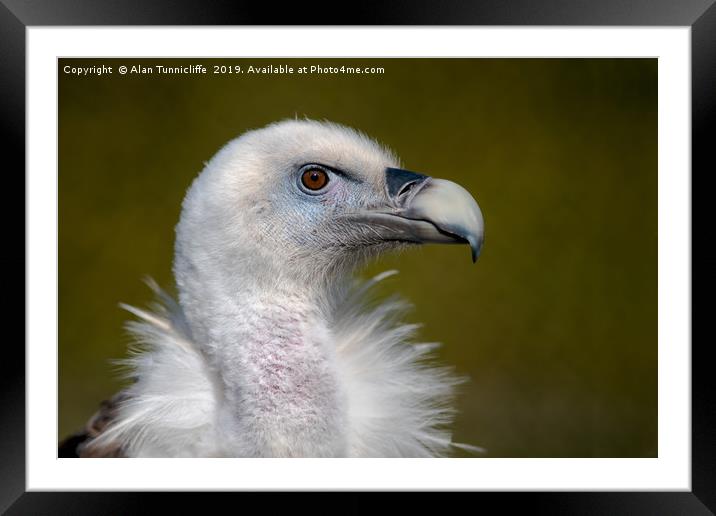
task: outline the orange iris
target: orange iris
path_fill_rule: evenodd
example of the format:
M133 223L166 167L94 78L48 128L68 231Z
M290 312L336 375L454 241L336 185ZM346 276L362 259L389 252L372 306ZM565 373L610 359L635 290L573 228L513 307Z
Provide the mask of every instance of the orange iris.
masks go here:
M319 190L324 187L328 182L329 178L327 173L321 169L315 168L304 171L301 177L302 184L309 190Z

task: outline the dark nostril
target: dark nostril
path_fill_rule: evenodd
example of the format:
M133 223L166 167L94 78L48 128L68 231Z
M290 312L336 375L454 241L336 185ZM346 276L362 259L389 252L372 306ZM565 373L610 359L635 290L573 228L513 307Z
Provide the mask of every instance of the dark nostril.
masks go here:
M417 183L417 181L414 181L407 183L402 187L397 196L398 198L407 195Z

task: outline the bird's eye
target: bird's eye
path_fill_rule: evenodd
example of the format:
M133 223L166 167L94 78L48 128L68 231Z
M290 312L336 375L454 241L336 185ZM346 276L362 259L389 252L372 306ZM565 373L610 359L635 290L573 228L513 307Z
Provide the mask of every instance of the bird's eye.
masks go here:
M317 168L309 168L302 173L301 177L301 181L304 187L312 191L316 191L325 187L328 183L329 179L328 174L324 170Z

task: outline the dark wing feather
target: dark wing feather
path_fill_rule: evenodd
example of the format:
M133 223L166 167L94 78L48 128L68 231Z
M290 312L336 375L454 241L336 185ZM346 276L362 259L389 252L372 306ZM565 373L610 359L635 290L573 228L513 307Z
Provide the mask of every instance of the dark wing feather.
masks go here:
M126 400L127 396L124 392L120 392L108 400L102 401L99 409L90 419L84 429L64 439L58 446L58 458L112 457L123 457L121 446L116 443L110 443L100 447L93 444L94 438L101 434L115 418L119 404Z

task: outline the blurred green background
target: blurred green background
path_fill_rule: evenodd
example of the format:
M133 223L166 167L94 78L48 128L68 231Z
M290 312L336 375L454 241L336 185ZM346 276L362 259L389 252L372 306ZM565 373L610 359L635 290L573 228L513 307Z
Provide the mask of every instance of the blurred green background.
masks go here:
M480 260L473 266L464 246L428 246L371 264L365 276L393 267L402 272L382 287L385 294L396 290L416 306L409 320L424 323L420 338L444 343L439 358L472 378L461 391L455 439L487 448L487 457L649 457L657 455L657 61L653 59L193 59L183 60L63 59L59 60L59 437L81 427L100 402L121 387L110 360L124 357L129 339L121 328L128 315L118 308L119 301L144 307L152 297L140 278L149 275L173 292L171 269L174 232L184 192L205 163L223 144L248 129L296 115L335 121L358 128L395 149L407 168L458 181L477 197L486 219L486 243ZM386 72L378 75L117 75L118 65L197 64L212 65L382 66ZM114 74L83 77L62 73L64 66L98 66L114 66Z

